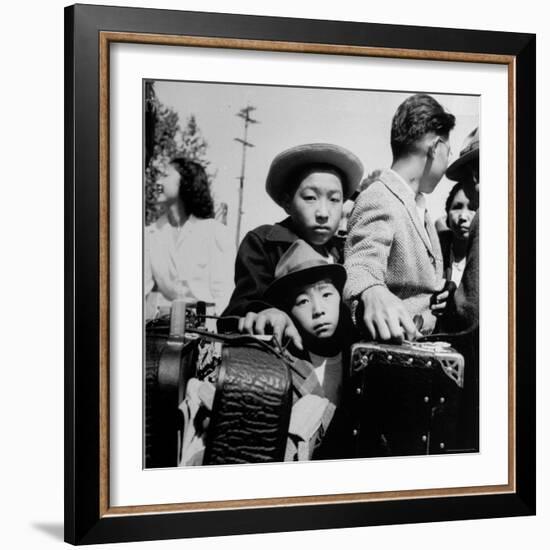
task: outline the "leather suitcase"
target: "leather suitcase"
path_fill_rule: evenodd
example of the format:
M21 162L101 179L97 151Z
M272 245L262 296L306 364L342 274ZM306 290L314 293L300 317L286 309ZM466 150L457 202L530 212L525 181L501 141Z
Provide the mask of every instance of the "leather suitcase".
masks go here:
M445 343L409 343L401 345L394 345L371 342L363 342L353 345L351 355L351 388L350 405L352 410L355 456L359 457L412 455L463 452L468 449L461 448L459 433L462 394L464 383L464 357Z
M204 459L204 464L223 464L273 462L283 461L292 405L291 376L289 365L280 356L259 343L250 343L246 345L236 345L224 344L221 363L219 369L211 418L208 426Z
M181 414L178 408L185 394L187 381L194 375L199 343L199 339L186 335L184 328L192 312L182 304L172 309L171 318L163 318L147 323L145 333L145 417L144 458L145 468L177 467L179 444L179 433L181 429Z

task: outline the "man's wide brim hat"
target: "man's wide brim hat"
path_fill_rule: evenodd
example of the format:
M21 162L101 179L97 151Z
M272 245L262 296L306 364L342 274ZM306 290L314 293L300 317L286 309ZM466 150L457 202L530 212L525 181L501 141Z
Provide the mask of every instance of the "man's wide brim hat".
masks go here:
M345 267L339 264L331 263L301 238L293 242L280 259L275 270L275 279L265 292L264 296L267 301L274 305L281 307L290 299L294 299L296 292L305 285L313 284L324 279L330 279L341 295L346 279Z
M469 165L475 162L479 162L479 128L475 128L466 138L460 151L459 158L452 163L447 169L446 174L447 178L454 181L460 181L465 174L465 168Z
M342 183L344 200L349 199L357 189L363 176L363 165L357 156L350 151L337 145L322 143L314 143L296 146L286 150L277 155L270 166L266 182L266 191L275 202L280 205L285 191L288 187L294 174L299 170L304 169L309 165L316 165L320 164L334 167L341 174L343 179Z

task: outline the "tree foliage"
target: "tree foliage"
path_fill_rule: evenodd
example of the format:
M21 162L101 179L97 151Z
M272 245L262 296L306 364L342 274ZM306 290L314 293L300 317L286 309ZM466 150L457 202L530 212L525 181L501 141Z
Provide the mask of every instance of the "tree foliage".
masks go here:
M185 127L181 132L181 147L184 152L184 156L190 160L200 163L206 168L211 163L207 160L206 155L208 144L204 138L200 129L197 124L195 116L191 115L188 119Z

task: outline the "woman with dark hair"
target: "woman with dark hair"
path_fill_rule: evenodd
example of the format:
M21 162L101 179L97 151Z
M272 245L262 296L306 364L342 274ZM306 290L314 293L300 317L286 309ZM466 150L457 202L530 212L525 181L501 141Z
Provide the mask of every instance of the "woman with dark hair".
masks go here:
M146 319L152 319L160 313L167 313L172 300L183 299L189 302L203 301L215 304L215 312L221 312L226 306L233 287L233 272L235 255L232 240L225 226L214 219L214 207L205 170L199 163L182 158L173 158L157 182L159 194L156 201L164 206L164 213L152 224L145 228L145 273Z
M452 281L459 287L465 267L468 244L472 222L478 207L476 194L463 182L457 182L451 190L445 204L447 230L439 233L443 256L445 278Z

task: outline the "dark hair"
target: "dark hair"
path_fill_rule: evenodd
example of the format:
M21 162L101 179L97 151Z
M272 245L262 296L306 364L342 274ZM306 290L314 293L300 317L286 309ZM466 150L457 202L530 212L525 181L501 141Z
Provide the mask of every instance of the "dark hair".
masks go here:
M463 189L463 185L460 181L454 185L450 191L445 203L445 210L448 215L449 212L453 201L458 192Z
M470 186L461 181L458 181L452 188L446 200L445 205L445 210L447 215L448 215L452 205L453 200L459 191L463 190L470 203L468 207L472 210L478 210L478 203L477 192L473 191L472 186Z
M211 194L207 175L203 166L197 162L191 161L182 157L178 157L171 160L170 163L180 175L179 198L183 203L185 207L186 213L191 214L199 218L214 218L214 206Z
M304 179L312 173L315 172L327 172L336 175L339 179L342 185L342 191L344 191L346 177L342 171L334 165L327 163L312 163L310 164L300 165L291 172L288 177L288 181L285 189L282 194L284 196L290 199L292 199L298 188Z
M446 136L455 127L455 116L449 113L433 98L426 94L416 94L406 99L398 108L392 120L391 135L391 146L394 159L399 158L411 150L414 144L427 133L433 132L439 136Z

